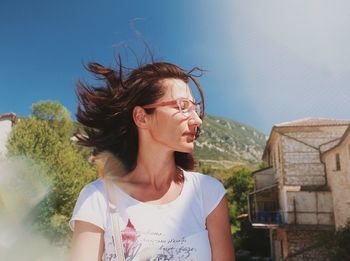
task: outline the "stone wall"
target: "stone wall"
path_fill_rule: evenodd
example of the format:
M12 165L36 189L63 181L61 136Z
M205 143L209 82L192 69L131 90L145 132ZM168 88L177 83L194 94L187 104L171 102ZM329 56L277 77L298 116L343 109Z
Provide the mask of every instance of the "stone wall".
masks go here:
M306 130L301 128L292 132L281 133L280 142L283 148L279 151L282 153L282 167L283 173L281 173L284 185L300 185L304 186L311 185L322 185L326 184L325 165L321 162L320 147L325 144L332 144L332 141L337 140L344 134L346 127L342 126L331 126L333 127L314 128ZM274 147L279 146L276 143Z
M287 230L288 251L288 255L290 256L297 253L299 254L293 257L289 258L288 257L288 261L311 261L309 260L325 261L329 260L326 255L325 250L321 248L314 248L312 247L317 241L319 239L322 232L311 230Z
M284 229L276 229L273 234L274 247L273 250L274 251L273 256L275 260L276 261L281 261L288 256L288 250L287 231Z
M264 169L254 173L254 178L255 190L261 189L271 185L275 183L275 170L272 168L267 168L269 169Z
M287 197L287 216L286 223L290 224L309 225L329 225L333 227L334 223L333 204L331 192L327 191L302 191L294 192L288 191L286 195Z
M328 152L324 156L324 160L326 164L328 182L332 192L334 209L335 223L336 227L339 228L345 225L350 218L350 152L350 133L348 133L343 142L339 146ZM336 154L340 155L339 156L340 162L340 170L336 170Z

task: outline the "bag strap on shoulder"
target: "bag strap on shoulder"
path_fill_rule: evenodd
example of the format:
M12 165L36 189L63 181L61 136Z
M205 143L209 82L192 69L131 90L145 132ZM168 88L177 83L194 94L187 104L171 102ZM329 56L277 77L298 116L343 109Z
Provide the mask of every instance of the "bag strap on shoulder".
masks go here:
M103 180L105 187L107 199L107 205L108 211L110 218L112 230L113 243L114 243L116 253L118 261L125 261L124 251L119 222L117 206L117 201L115 195L115 193L113 193L111 181L106 177Z

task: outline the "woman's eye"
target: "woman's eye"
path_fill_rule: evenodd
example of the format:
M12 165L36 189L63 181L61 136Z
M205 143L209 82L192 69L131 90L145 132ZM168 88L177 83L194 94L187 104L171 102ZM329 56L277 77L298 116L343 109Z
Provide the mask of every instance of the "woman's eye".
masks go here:
M184 110L188 109L189 106L189 102L187 101L182 101L180 105L182 110Z

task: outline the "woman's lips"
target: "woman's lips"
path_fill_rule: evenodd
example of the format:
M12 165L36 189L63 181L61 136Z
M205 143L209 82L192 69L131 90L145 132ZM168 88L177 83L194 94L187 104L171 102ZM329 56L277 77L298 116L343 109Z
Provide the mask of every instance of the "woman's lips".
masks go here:
M195 140L196 134L194 133L184 133L183 135L187 137L188 139L186 140L191 141Z

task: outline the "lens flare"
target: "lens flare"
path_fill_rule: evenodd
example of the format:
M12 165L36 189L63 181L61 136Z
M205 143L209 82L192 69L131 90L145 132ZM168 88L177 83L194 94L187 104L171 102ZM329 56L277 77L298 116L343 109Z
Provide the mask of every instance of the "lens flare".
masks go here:
M46 196L50 189L49 183L44 177L44 168L25 158L15 157L6 159L0 159L0 260L51 260L49 261L65 260L65 251L50 244L49 241L38 233L34 233L28 221L30 213L39 202Z

